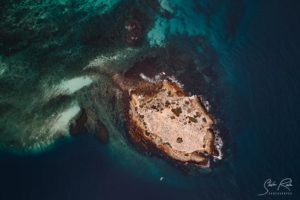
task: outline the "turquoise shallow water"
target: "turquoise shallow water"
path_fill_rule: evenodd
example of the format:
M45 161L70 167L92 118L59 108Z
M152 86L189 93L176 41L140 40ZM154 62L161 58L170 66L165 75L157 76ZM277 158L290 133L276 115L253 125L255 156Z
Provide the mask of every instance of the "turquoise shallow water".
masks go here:
M292 194L283 197L289 199L297 199L297 186L299 182L297 154L297 142L300 118L298 105L300 72L299 67L299 18L296 4L278 1L264 2L231 0L223 1L77 1L46 1L38 4L30 0L21 2L13 1L1 2L0 48L0 127L1 199L155 199L259 199L258 194L264 192L263 183L268 178L278 181L287 177L293 180ZM221 134L225 143L225 157L210 173L185 174L156 156L147 156L136 151L126 139L124 126L118 119L122 118L118 102L109 91L115 91L103 73L124 72L144 57L152 58L143 64L147 72L152 65L177 76L191 93L204 95L211 103L213 111L222 125ZM81 107L93 108L95 114L106 126L110 133L110 142L104 145L89 134L71 138L68 133L70 120L77 115ZM140 39L137 43L130 41L126 27L135 20L142 25L142 30L135 33Z

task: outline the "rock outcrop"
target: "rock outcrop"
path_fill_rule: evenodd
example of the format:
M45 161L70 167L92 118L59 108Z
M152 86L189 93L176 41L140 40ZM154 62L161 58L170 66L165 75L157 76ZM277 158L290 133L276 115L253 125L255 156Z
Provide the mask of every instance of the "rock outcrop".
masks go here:
M129 103L128 120L129 134L133 142L144 149L150 151L154 150L173 161L183 164L191 164L202 167L208 167L210 163L210 159L219 155L217 144L215 144L216 136L213 130L214 120L207 112L197 96L188 96L178 84L168 80L164 80L156 83L144 83L129 91Z

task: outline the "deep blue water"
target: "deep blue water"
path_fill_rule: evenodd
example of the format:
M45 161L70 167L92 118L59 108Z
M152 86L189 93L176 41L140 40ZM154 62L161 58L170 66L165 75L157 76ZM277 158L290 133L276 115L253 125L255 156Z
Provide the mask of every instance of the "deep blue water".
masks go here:
M239 19L239 24L229 40L226 44L226 48L215 41L214 47L220 55L220 70L223 74L219 88L223 93L224 99L220 101L222 117L229 135L230 147L230 153L220 165L215 169L213 173L194 176L183 175L178 170L154 157L148 159L163 168L152 173L138 158L135 164L126 164L118 161L122 155L116 157L107 146L100 143L92 137L81 136L67 141L62 140L52 149L37 154L17 155L3 151L0 155L0 199L141 199L261 199L299 199L299 186L300 180L298 154L299 150L298 145L300 129L300 60L300 26L299 3L291 1L266 1L262 2L250 0L243 3L243 11ZM284 178L289 178L293 179L292 195L278 196L256 196L264 191L263 184L267 178L279 181ZM159 181L159 176L164 176L164 181ZM87 52L85 56L89 57L92 53ZM215 22L214 26L218 26L219 22Z

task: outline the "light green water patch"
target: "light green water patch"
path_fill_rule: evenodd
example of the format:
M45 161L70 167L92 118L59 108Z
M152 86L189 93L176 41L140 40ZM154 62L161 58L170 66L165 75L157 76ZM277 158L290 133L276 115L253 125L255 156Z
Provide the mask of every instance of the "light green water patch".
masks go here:
M158 45L159 46L164 46L166 37L166 33L168 25L166 19L161 18L157 18L155 22L154 27L148 32L147 37L150 44L152 46Z
M93 81L90 77L84 76L80 77L76 77L68 80L64 80L57 86L56 87L57 92L61 92L67 94L72 94L77 91L86 86L90 85Z
M8 67L7 65L3 60L2 56L0 54L0 79L1 77L6 71Z
M118 70L122 70L126 69L126 61L135 59L136 55L142 50L138 48L134 48L128 47L126 48L118 49L113 52L105 54L100 55L91 60L90 61L88 65L84 67L85 70L90 68L105 69L109 71L109 69L113 69L110 71L114 71L117 72Z
M59 131L64 132L68 132L69 124L70 126L69 122L79 113L80 109L79 105L76 103L75 103L69 107L62 112L57 115L55 119L56 120L53 120L51 124L49 124L51 132L57 132Z
M160 4L162 8L170 12L172 16L170 19L158 16L153 26L148 33L147 36L148 41L151 46L164 46L169 36L176 36L180 35L185 36L203 36L211 41L211 45L218 50L219 47L224 48L220 45L224 45L225 40L227 17L229 11L230 5L230 1L214 2L209 2L207 6L203 1L201 4L203 6L202 11L197 11L195 6L195 2L191 0L175 0L171 1L165 0L159 0Z
M160 0L161 7L167 10L173 14L173 17L169 20L162 17L157 17L157 18L152 29L148 32L147 37L149 42L151 46L156 46L154 45L163 46L165 43L165 41L168 36L177 35L181 35L185 34L187 36L201 35L205 35L207 31L207 28L204 15L194 12L193 1L189 1L175 0L174 1Z
M174 12L174 8L172 7L173 5L171 4L175 2L174 1L166 0L159 0L160 6L164 9L172 13Z

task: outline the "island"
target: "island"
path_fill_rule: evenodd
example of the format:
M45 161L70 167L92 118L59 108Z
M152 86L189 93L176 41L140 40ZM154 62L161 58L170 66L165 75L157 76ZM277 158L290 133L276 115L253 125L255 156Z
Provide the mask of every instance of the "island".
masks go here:
M216 138L213 127L216 122L208 112L198 96L194 95L188 96L181 86L177 82L167 79L153 82L145 81L134 82L123 78L119 75L115 75L113 79L119 85L121 89L128 91L128 102L127 117L128 133L131 140L135 145L144 151L155 152L171 161L185 165L191 165L205 168L210 166L211 159L220 157L220 138Z

